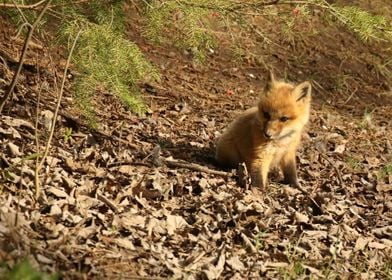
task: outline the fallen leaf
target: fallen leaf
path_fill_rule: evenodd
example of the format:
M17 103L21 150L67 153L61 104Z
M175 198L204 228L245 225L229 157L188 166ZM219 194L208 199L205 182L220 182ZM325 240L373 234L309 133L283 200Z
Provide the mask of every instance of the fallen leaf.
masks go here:
M364 250L365 248L373 238L367 237L359 237L356 241L354 249L355 252Z
M58 198L67 198L68 196L68 194L66 192L55 187L49 187L47 191L47 192L52 194Z
M118 246L129 250L135 250L135 247L131 241L127 239L123 238L117 238L113 240Z
M386 248L387 246L384 244L377 242L369 242L368 246L370 247L368 248L379 249L381 250Z
M58 205L55 204L51 206L50 211L50 215L55 216L60 215L62 214L62 210L61 209Z
M246 268L244 264L241 261L237 255L236 255L226 260L226 263L233 269L239 271L244 271Z
M308 223L309 221L309 217L305 214L299 213L301 212L296 211L294 215L295 219L298 223Z
M10 142L7 145L7 150L12 157L17 157L22 155L22 153L20 151L18 146Z
M180 216L172 215L168 215L166 220L166 224L168 232L169 235L173 235L176 230L179 229L180 229L188 225L184 218Z

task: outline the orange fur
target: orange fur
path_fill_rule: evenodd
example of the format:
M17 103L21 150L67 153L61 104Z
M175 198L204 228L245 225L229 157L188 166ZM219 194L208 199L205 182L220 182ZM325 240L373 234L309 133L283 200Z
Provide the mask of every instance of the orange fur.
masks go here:
M300 84L296 85L280 81L276 81L271 73L264 91L260 96L257 106L250 108L237 117L227 128L218 140L216 152L216 158L219 163L226 166L237 167L239 163L244 162L251 175L252 183L255 186L266 187L269 169L274 166L279 165L284 174L285 182L295 186L299 186L297 177L295 156L297 148L300 142L301 135L304 127L308 121L311 101L311 86L309 82L304 82Z

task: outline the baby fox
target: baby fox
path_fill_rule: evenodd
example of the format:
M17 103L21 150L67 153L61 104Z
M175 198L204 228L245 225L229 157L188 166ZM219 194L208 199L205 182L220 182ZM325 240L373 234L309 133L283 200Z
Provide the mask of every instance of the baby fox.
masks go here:
M296 85L280 81L276 81L272 73L270 73L264 92L260 96L257 106L247 110L240 115L231 123L218 140L216 152L216 159L220 164L230 167L237 167L239 163L245 162L246 166L250 173L252 185L265 188L267 185L267 180L269 169L279 164L283 172L284 178L284 182L300 188L300 186L297 178L296 161L295 157L297 148L300 142L302 130L308 121L309 117L311 98L311 84L306 81Z

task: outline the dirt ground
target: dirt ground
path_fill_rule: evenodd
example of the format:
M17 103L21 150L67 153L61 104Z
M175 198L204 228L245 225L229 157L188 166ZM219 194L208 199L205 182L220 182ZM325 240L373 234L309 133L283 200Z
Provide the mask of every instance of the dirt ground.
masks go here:
M239 63L229 51L228 42L222 38L203 64L196 63L188 52L168 46L156 46L142 37L135 18L129 22L128 36L136 42L161 73L161 83L142 83L143 97L150 109L145 117L136 117L108 93L97 95L95 102L100 123L98 130L89 130L72 99L72 68L49 153L40 175L42 196L36 201L34 185L34 168L37 149L35 141L35 124L38 94L42 85L38 123L40 134L40 154L48 135L56 100L54 90L54 74L61 78L66 55L48 50L43 39L34 38L12 101L8 103L0 118L0 166L2 170L0 184L0 260L9 267L25 257L43 271L60 273L63 279L218 279L325 279L392 279L392 95L390 82L380 69L381 64L391 58L391 48L381 44L364 44L342 27L332 27L317 18L312 22L322 31L312 35L284 38L271 23L264 27L274 44L247 45L250 55L244 56ZM266 191L238 185L236 175L229 170L221 170L214 162L214 141L225 126L240 112L254 104L267 76L266 65L274 70L276 76L295 82L310 80L313 86L313 101L311 118L298 155L299 180L312 198L298 190L278 183L280 175L274 174ZM0 19L0 97L4 94L15 70L23 39L12 39L17 30L4 17ZM199 171L189 162L205 168Z

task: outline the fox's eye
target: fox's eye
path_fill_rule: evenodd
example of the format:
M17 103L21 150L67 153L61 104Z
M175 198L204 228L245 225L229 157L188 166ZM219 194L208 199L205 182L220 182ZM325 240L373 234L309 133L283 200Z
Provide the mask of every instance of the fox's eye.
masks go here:
M290 119L286 116L282 116L280 119L281 122L285 122L289 120Z
M271 118L270 114L267 112L263 112L264 118L268 120Z

